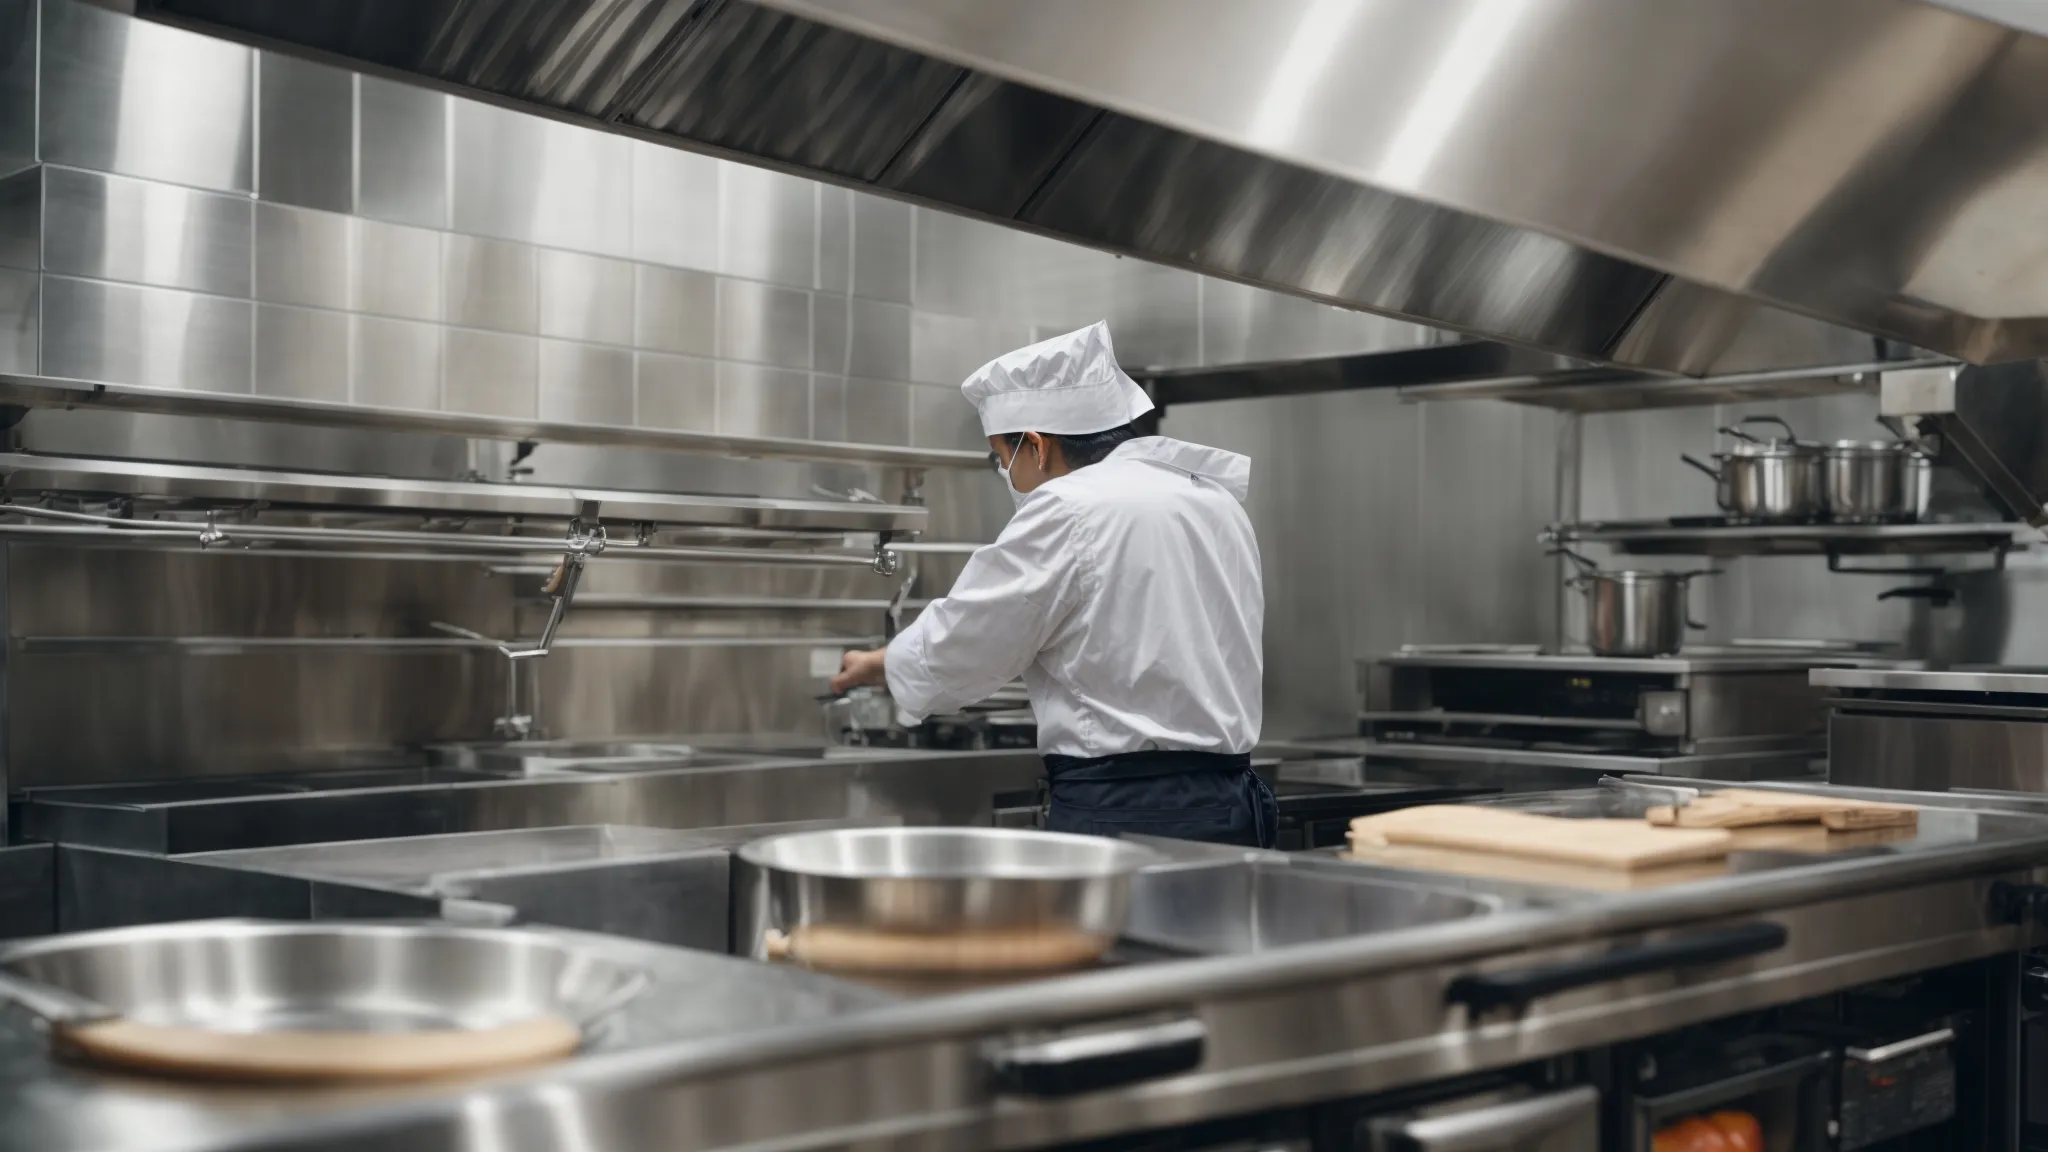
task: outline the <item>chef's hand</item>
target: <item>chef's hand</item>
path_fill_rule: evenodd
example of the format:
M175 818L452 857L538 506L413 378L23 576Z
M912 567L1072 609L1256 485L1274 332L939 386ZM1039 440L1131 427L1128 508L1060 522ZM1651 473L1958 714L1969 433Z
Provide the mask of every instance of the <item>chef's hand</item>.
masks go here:
M830 690L835 693L842 693L856 687L869 686L882 686L886 684L885 667L886 648L862 651L850 651L843 654L841 670L830 682Z

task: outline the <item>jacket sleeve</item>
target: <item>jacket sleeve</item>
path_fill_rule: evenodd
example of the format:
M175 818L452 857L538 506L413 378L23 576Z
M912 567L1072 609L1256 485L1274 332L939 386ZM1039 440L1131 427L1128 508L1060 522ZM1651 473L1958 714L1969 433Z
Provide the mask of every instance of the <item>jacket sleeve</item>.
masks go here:
M1072 586L1079 566L1071 508L1050 493L1025 501L995 541L972 554L946 597L933 602L888 646L885 667L888 689L906 725L983 700L1016 678L1033 663L1073 608Z

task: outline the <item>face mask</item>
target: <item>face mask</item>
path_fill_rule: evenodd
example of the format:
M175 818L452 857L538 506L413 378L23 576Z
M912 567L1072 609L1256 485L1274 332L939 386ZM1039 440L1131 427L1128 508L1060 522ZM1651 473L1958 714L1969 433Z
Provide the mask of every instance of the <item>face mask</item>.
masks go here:
M996 470L1003 482L1012 499L1015 506L1020 507L1026 498L1027 494L1017 490L1011 480L1009 468L998 466Z

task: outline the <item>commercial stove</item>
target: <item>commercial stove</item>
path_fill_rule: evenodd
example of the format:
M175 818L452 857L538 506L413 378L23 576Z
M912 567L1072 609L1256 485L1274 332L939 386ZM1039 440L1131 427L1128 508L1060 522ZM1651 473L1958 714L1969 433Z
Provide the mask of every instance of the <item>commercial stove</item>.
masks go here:
M1825 748L1825 713L1820 694L1807 680L1815 666L1896 664L1852 647L1757 646L1699 649L1660 658L1618 658L1517 646L1413 646L1359 665L1363 704L1356 748L1376 762L1484 765L1497 768L1592 770L1734 780L1811 776Z

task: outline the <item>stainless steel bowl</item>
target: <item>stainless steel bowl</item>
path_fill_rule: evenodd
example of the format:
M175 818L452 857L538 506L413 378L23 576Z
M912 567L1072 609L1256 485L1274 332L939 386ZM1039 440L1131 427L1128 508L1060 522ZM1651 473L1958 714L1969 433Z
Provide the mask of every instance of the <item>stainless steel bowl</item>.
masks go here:
M1113 940L1128 919L1132 874L1157 857L1146 849L1114 839L1021 829L923 827L843 829L788 834L751 842L740 850L741 859L766 877L773 926L844 925L868 929L920 933L992 929L1068 929Z
M140 1023L239 1032L300 1031L412 1031L495 1028L552 1015L585 1026L638 993L645 974L540 933L515 929L477 929L435 925L210 920L175 923L62 935L0 949L0 971L70 993Z

